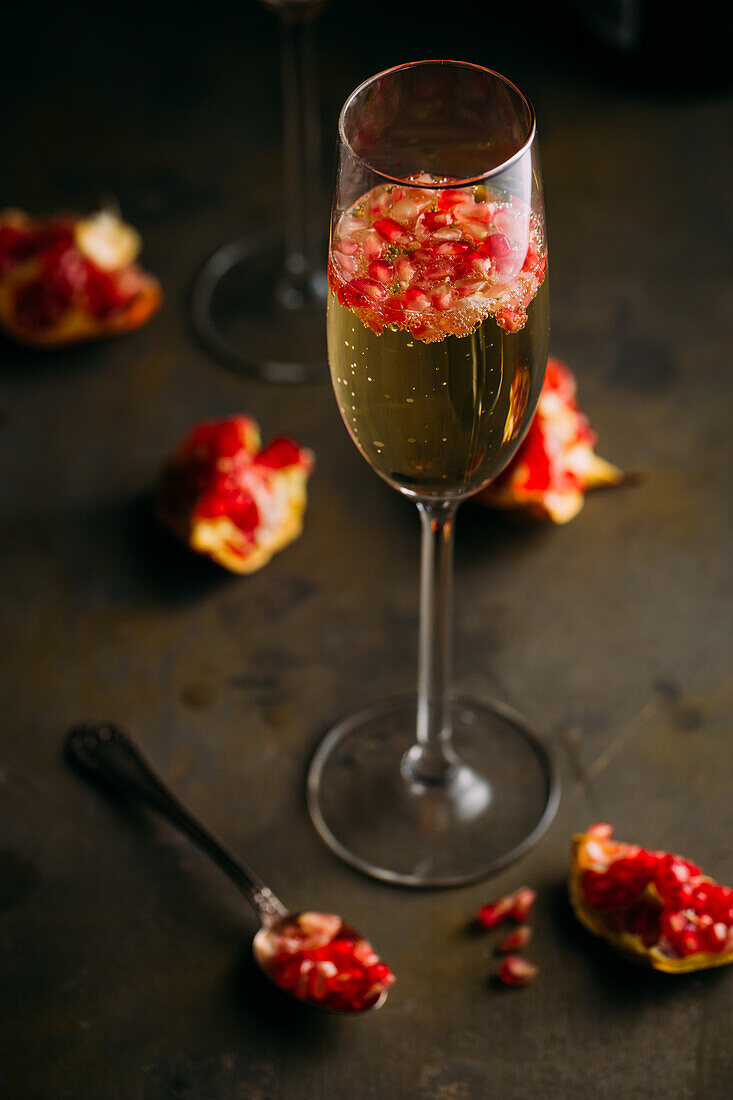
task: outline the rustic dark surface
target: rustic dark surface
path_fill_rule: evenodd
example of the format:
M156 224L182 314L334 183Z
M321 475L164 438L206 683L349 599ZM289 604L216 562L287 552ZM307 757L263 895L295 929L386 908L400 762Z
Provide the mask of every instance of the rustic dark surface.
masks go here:
M317 839L304 812L303 773L317 738L343 710L412 685L415 661L418 527L413 508L379 482L347 439L328 385L283 389L247 381L212 362L190 336L185 304L193 272L215 245L278 216L279 100L275 20L258 5L213 3L171 16L155 3L118 9L33 7L3 24L3 149L0 206L88 208L110 192L145 237L144 259L165 285L166 306L147 328L114 342L40 355L0 344L2 499L2 734L0 762L0 1094L10 1100L227 1100L564 1098L713 1100L730 1094L733 974L724 970L677 978L636 970L590 940L570 916L563 885L570 834L597 819L613 821L623 837L685 853L723 881L733 882L730 489L731 462L730 279L730 96L720 88L645 81L589 52L568 19L504 18L481 6L446 23L379 2L366 13L345 1L327 8L320 29L325 178L330 172L337 109L355 83L386 65L421 56L462 56L506 71L534 99L539 121L552 256L552 349L578 373L582 404L600 433L600 452L644 478L636 487L595 495L567 528L533 527L466 506L458 522L456 677L459 688L497 696L520 709L553 742L565 782L560 812L548 835L522 862L484 884L446 892L408 892L379 885L342 866ZM246 960L255 920L226 880L168 827L93 791L61 761L63 731L85 716L126 722L180 796L292 904L336 909L366 930L400 977L384 1011L360 1022L314 1015L267 992ZM240 410L255 414L266 437L286 430L317 451L305 534L258 575L236 580L181 550L155 528L150 497L160 460L193 421ZM466 932L478 904L526 881L539 889L532 955L542 969L536 985L519 993L496 988L491 943Z

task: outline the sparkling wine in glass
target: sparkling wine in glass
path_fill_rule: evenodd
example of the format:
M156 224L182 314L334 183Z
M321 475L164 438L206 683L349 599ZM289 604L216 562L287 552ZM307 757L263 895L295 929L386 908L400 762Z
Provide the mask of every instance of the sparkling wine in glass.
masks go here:
M518 89L498 73L463 62L430 61L397 66L366 81L348 98L339 119L339 156L331 226L327 323L328 355L335 394L344 422L358 449L383 479L417 504L422 524L420 615L417 693L379 701L341 720L317 747L308 776L308 806L319 833L336 852L357 868L383 880L414 886L451 885L476 879L517 857L537 840L554 816L559 794L556 774L546 750L519 715L501 704L453 696L450 686L453 525L458 504L497 476L516 453L534 413L544 377L548 345L547 243L533 109Z
M283 200L276 218L280 228L257 230L220 246L207 260L194 281L191 306L193 326L201 342L216 359L249 376L276 383L324 381L328 378L323 332L326 291L325 257L314 213L318 211L320 135L314 39L316 21L327 0L261 0L278 18L281 47L281 75L283 118Z

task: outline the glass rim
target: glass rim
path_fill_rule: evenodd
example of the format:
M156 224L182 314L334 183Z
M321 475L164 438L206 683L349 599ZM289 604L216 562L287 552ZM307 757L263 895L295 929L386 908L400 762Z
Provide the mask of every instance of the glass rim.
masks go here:
M441 65L472 69L495 78L512 90L527 109L529 124L528 134L523 144L505 161L486 172L475 176L453 179L449 182L414 183L410 181L410 187L435 190L443 189L447 190L468 185L477 185L503 172L519 159L533 144L536 134L536 116L531 102L514 83L502 74L487 67L471 62L437 58L403 63L378 72L361 82L348 96L341 109L338 121L338 131L340 140L354 160L375 175L392 183L404 184L408 181L403 177L393 176L373 166L362 156L355 151L345 132L345 116L353 101L360 92L378 79L399 71L429 65Z

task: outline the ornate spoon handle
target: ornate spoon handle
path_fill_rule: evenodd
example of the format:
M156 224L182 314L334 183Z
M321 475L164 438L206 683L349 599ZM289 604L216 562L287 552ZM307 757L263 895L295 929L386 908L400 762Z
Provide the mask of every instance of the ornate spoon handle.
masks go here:
M286 909L265 883L199 823L168 789L146 761L127 731L116 724L87 722L73 727L67 737L66 746L67 755L79 770L87 776L145 804L163 816L210 856L228 876L254 907L264 925L287 913Z

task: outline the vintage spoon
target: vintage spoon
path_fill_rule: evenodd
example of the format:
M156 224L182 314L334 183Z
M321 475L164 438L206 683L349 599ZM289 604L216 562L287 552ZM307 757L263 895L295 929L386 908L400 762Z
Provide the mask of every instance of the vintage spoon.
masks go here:
M276 950L277 939L282 930L292 927L304 913L289 911L262 880L231 853L227 848L205 829L166 787L144 758L128 732L117 724L87 722L74 726L67 736L66 751L68 758L83 774L109 786L157 811L204 851L229 877L253 907L262 925L253 940L253 953L256 963L267 977L282 991L296 995L278 983L269 965ZM351 1010L335 1008L321 999L298 995L297 999L339 1014L359 1015L380 1007L386 999L388 991L384 988L377 999L365 1007ZM307 914L314 917L321 916L341 927L341 933L360 941L360 935L331 914Z

